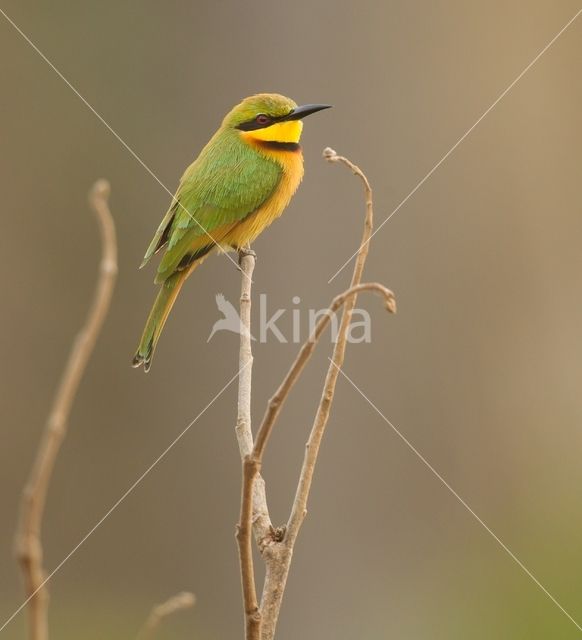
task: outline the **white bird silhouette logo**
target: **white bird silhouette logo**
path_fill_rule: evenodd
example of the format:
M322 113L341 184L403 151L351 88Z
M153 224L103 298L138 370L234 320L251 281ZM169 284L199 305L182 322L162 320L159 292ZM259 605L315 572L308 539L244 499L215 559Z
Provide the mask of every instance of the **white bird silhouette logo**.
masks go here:
M222 293L216 294L216 303L219 310L223 315L225 317L216 321L213 326L210 334L207 340L208 343L216 332L224 330L244 335L248 335L248 331L243 325L239 315L235 307L226 299ZM255 340L251 333L251 340Z

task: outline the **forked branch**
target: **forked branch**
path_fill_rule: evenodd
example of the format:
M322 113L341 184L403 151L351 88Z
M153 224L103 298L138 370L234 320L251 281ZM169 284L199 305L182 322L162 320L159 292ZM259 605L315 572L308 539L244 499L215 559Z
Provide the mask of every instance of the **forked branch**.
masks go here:
M344 360L347 343L347 337L357 296L353 295L344 306L338 336L328 369L320 401L305 450L305 454L295 498L287 527L286 543L293 546L306 513L306 508L320 445L325 431L333 400L337 379ZM350 287L357 287L361 282L373 229L373 202L372 191L369 181L359 167L330 148L326 148L323 155L327 161L344 164L363 182L366 210L362 240L356 256Z
M296 358L279 387L269 401L265 415L257 433L254 449L254 457L257 462L262 463L263 454L274 425L287 398L310 358L321 336L335 313L349 300L359 293L367 291L376 293L383 298L386 309L392 313L396 313L396 303L394 295L391 291L379 283L363 283L352 287L335 297L326 311L322 314L308 339L302 346Z
M326 377L320 401L305 450L304 458L297 488L284 538L278 546L274 546L266 562L266 575L261 604L261 610L263 618L262 640L273 640L296 538L306 513L308 499L319 450L331 410L338 375L344 360L348 333L357 297L357 293L348 298L343 306L343 311L337 338ZM345 164L363 183L365 199L365 214L363 236L356 257L350 289L360 286L373 228L373 206L372 189L364 173L354 164L346 158L337 154L333 149L325 148L323 155L328 162Z
M243 469L240 518L237 530L245 612L247 640L273 640L295 542L306 511L306 507L319 450L332 405L338 375L344 359L349 329L357 295L365 291L373 291L382 297L389 312L396 312L395 300L392 292L379 283L361 283L362 276L373 228L373 211L372 190L366 177L357 166L328 148L323 152L327 161L343 163L363 181L366 207L363 237L356 258L350 288L334 298L328 310L319 320L306 343L302 347L282 383L270 400L254 444L250 424L251 370L252 360L250 330L251 277L254 266L254 258L242 257L241 323L239 401L237 429ZM268 513L264 481L259 474L266 446L280 412L291 390L304 369L330 319L342 306L343 310L339 331L319 404L306 448L298 486L287 526L274 531ZM257 602L252 554L251 531L252 526L266 565L266 573L260 607Z

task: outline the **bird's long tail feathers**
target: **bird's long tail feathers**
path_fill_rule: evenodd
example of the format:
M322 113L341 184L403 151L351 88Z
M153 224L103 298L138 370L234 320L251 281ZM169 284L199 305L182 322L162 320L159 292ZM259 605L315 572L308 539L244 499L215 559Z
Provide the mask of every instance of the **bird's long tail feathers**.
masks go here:
M149 371L154 352L165 323L180 290L186 278L189 274L190 270L184 270L169 277L162 285L147 320L140 342L138 349L133 359L133 366L138 367L144 363L144 371Z

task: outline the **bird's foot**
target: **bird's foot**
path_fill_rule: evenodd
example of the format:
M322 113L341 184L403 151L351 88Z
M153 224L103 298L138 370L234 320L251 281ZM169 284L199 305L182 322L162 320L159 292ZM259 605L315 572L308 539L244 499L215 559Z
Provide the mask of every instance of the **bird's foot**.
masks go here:
M239 270L241 270L241 263L243 258L247 256L251 256L255 258L255 261L257 257L256 252L249 247L242 247L238 249L238 260Z

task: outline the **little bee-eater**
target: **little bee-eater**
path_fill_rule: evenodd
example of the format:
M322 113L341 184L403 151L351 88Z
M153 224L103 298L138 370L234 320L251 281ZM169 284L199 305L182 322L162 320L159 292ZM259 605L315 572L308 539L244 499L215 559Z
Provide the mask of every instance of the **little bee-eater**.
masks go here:
M321 104L298 105L289 98L276 94L258 94L245 99L227 114L220 127L182 177L172 203L147 250L141 266L145 265L153 254L165 247L165 252L158 268L155 280L161 287L147 321L133 364L136 368L143 363L146 371L150 368L154 351L166 320L184 281L209 253L218 249L244 251L264 229L280 216L298 187L303 175L303 159L299 142L302 130L302 118L330 106Z

